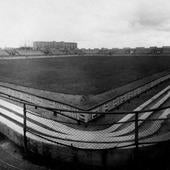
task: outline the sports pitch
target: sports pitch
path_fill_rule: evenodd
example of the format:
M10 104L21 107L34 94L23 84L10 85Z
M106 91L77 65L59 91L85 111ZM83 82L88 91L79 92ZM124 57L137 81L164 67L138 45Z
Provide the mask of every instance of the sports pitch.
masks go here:
M79 94L83 95L92 94L97 94L114 88L119 87L133 81L165 70L170 68L170 57L166 56L117 56L119 57L111 56L77 56L73 57L66 57L35 59L27 59L5 60L0 60L0 82L7 82L33 88L56 92L72 94Z

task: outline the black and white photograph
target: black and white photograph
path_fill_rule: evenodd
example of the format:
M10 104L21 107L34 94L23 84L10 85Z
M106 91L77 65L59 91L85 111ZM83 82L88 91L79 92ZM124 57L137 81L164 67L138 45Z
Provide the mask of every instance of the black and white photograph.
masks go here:
M170 0L164 0L0 0L0 170L124 170L170 170Z

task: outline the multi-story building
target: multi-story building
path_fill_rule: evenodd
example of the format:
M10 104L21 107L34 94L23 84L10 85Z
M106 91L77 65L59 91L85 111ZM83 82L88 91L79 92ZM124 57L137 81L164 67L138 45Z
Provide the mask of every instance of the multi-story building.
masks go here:
M118 48L113 48L111 49L110 50L111 54L119 54L120 53L120 49Z
M33 48L37 50L40 50L53 48L63 50L72 50L77 49L77 43L71 42L66 42L60 41L62 42L51 41L47 42L49 41L36 41L34 42L33 43Z
M136 47L135 50L135 54L150 54L151 53L151 49L150 48L140 47Z
M88 49L82 48L81 50L80 48L81 54L88 55L94 55L99 54L100 50L101 49L94 48L96 49Z
M154 46L149 48L151 50L151 54L162 54L163 48L162 47L158 47Z
M131 52L129 47L126 47L122 49L122 52L125 54L130 54L130 52Z
M165 54L170 54L170 46L163 46L162 49L162 53Z

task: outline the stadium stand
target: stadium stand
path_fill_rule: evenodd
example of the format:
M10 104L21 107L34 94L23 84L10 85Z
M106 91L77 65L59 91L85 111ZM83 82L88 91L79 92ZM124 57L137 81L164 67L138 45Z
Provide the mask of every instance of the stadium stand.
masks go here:
M9 56L9 54L4 50L0 49L0 56Z
M45 54L41 51L28 49L16 49L16 52L20 55L43 55Z
M6 52L11 56L15 56L19 55L17 51L15 49L11 48L12 49L5 49Z

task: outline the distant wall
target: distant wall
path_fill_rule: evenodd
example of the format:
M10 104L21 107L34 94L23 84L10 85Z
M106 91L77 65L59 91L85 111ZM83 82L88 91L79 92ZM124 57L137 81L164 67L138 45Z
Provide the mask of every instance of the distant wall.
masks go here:
M45 55L33 55L31 56L27 55L13 56L0 56L0 60L8 60L15 59L13 60L18 59L29 59L44 58L49 58L64 57L73 57L78 55L50 55L50 56L43 54Z

